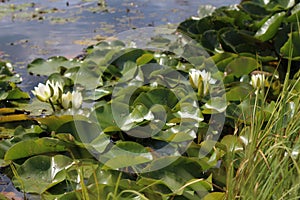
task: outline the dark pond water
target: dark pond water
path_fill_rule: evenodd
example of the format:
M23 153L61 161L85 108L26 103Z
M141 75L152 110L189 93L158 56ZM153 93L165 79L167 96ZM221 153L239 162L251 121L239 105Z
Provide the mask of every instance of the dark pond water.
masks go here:
M7 59L13 62L16 67L16 71L23 75L23 82L21 86L26 90L30 90L41 79L24 76L26 73L26 65L34 59L39 57L46 58L56 55L61 55L71 58L82 53L82 50L89 45L109 36L113 36L124 31L131 30L135 28L164 25L169 23L174 24L178 23L193 15L197 15L198 6L209 4L217 7L239 3L239 0L137 0L132 1L126 0L100 0L98 1L92 0L3 0L0 3L0 59Z

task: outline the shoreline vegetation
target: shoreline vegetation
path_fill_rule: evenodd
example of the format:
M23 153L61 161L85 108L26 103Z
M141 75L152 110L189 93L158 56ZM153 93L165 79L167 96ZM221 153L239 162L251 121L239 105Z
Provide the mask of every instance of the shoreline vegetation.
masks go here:
M74 59L57 56L46 59L37 58L28 65L27 72L33 76L46 76L46 83L40 83L30 92L24 92L17 85L22 82L22 77L14 72L12 64L7 61L0 61L0 157L1 173L12 180L14 192L0 192L1 198L30 199L95 199L118 200L122 199L203 200L258 200L300 199L300 155L300 119L299 105L300 91L300 23L300 0L248 0L235 5L218 8L210 6L199 6L198 17L192 17L179 24L175 32L171 33L162 32L151 38L145 38L154 49L138 48L135 43L128 44L120 40L102 41L86 48L85 55Z

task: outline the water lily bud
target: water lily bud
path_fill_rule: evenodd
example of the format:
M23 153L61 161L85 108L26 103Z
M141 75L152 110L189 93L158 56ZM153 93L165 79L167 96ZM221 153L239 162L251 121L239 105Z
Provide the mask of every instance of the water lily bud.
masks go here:
M265 75L263 74L253 74L252 76L251 74L251 79L250 84L256 89L258 89L264 87L265 79Z
M65 94L62 94L61 101L61 103L64 109L67 109L71 107L72 105L72 95L69 91Z
M77 91L73 91L72 94L72 107L75 109L79 109L81 105L82 104L83 98L81 93Z
M13 71L13 67L11 63L6 63L6 67L11 71Z
M189 80L193 88L198 89L199 82L199 78L201 75L200 76L200 71L195 69L191 69L189 72Z
M49 100L51 96L51 90L48 84L45 85L41 83L40 82L36 88L35 86L33 91L32 89L32 93L41 101L45 102Z
M71 108L71 107L75 109L79 109L83 101L83 98L81 93L77 91L73 91L72 93L70 92L65 93L67 94L62 94L61 99L61 104L64 109L66 109Z

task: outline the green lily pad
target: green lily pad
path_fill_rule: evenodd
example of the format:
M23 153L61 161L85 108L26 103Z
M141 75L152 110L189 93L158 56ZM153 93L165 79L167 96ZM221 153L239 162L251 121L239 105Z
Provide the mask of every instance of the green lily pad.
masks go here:
M242 141L240 141L240 140L237 136L231 135L227 135L221 140L221 144L225 145L227 150L227 152L231 152L242 151L243 149Z
M202 199L205 200L223 200L225 197L225 193L221 192L213 192L208 194Z
M135 167L140 164L147 163L153 159L152 154L143 146L137 143L128 141L118 141L116 145L111 148L107 153L102 156L107 159L108 159L105 163L106 166L113 169L118 169L126 167Z
M226 51L242 54L240 53L244 53L253 54L253 58L254 57L258 54L260 56L276 56L272 50L272 46L268 43L262 41L254 37L252 32L250 32L247 30L241 30L230 28L225 28L219 31L220 43L222 44L222 48Z
M66 168L70 167L73 161L68 157L61 155L57 155L52 157L43 155L39 155L28 159L21 165L17 169L18 177L13 179L15 186L21 189L27 193L34 193L41 194L48 189L61 182L67 177L65 172Z
M251 15L256 17L259 16L259 17L268 15L269 14L269 10L268 12L264 5L259 5L261 4L251 1L245 1L241 3L241 5L242 9Z
M211 98L208 102L207 101L203 107L204 110L201 112L204 114L211 114L217 112L217 113L221 113L225 111L227 107L227 103L225 95L224 97L215 97Z
M15 144L11 147L9 148L4 157L4 160L14 160L18 159L46 153L67 151L68 147L65 142L60 141L56 139L50 138L40 138L38 139L32 139L19 142Z
M278 28L279 28L282 22L285 15L285 12L281 12L275 14L264 23L257 32L256 31L255 37L263 41L267 41L274 37L277 32L278 32Z
M296 2L294 1L296 0L271 0L273 1L269 1L269 2L266 6L267 9L271 11L286 10L294 6Z
M144 54L136 60L137 65L141 66L142 65L149 63L154 57L154 55L152 54L147 53L145 54Z
M253 90L252 86L248 84L241 83L239 84L234 86L230 88L231 89L227 92L226 93L226 97L227 101L239 101L243 100L249 96Z
M258 63L256 59L250 57L246 57L240 56L231 61L226 67L226 72L229 74L231 74L239 78L240 77L244 75L248 74L254 70L258 68L259 68L260 64Z
M296 6L295 5L291 11L291 15L287 18L287 22L297 22L299 21L300 13L300 5L299 2Z
M37 118L34 119L39 122L41 124L46 125L49 131L55 131L64 124L66 123L74 120L74 117L72 115L68 115L58 116L52 115L52 116Z
M29 64L27 69L29 73L40 75L44 75L49 76L53 73L60 73L65 70L70 68L79 66L81 65L80 62L79 62L75 60L68 60L67 58L60 56L55 56L57 57L52 57L46 60L39 58L33 61Z
M19 88L15 88L11 90L10 90L7 95L6 98L6 99L11 100L26 99L30 99L30 97L28 93L26 92L21 91Z

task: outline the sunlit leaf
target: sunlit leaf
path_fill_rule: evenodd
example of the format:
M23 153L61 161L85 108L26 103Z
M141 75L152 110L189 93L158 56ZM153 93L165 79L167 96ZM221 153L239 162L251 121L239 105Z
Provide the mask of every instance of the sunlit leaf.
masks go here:
M0 114L0 123L14 122L19 121L23 121L31 119L27 116L29 115L23 114L13 114L11 115L1 116Z
M154 57L154 55L152 54L147 53L145 54L144 54L136 60L137 65L141 66L142 65L149 63Z
M55 131L62 125L66 123L74 120L74 117L70 115L65 115L61 116L52 116L37 118L35 118L35 120L42 124L47 126L50 131Z
M224 200L225 196L225 193L221 192L213 192L208 194L202 199L205 200Z
M225 145L227 149L227 152L234 152L243 150L243 148L242 143L238 137L233 135L226 135L221 141L221 143Z
M134 167L139 164L146 163L152 160L152 156L151 154L146 148L139 144L134 142L123 142L119 141L115 146L110 149L110 151L105 154L104 157L108 157L107 163L106 161L105 164L106 165L111 168L116 169L127 167Z
M67 151L68 147L65 142L60 141L56 139L50 138L42 138L38 139L34 139L22 141L16 144L9 148L5 155L4 160L14 160L18 159L46 153Z
M13 180L16 187L18 187L24 191L24 192L41 194L49 188L63 181L66 177L65 169L72 164L72 160L68 157L61 155L57 155L52 157L48 156L40 155L28 159L22 165L17 168L18 177Z
M265 22L256 33L255 36L257 38L263 41L265 41L269 40L274 37L274 36L277 32L279 27L280 26L283 19L285 15L285 12L281 12L274 15Z

